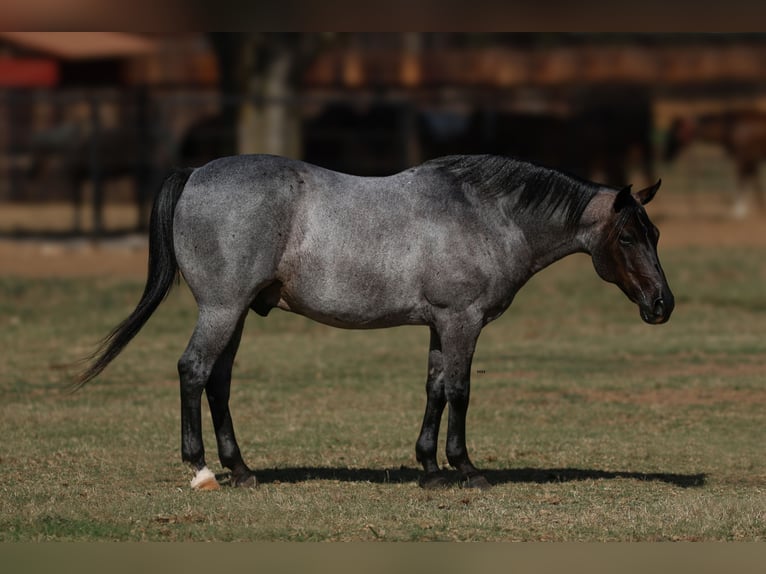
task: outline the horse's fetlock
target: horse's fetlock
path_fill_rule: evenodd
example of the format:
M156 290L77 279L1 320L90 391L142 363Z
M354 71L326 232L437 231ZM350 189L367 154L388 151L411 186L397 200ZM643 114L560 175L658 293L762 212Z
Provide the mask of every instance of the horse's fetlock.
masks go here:
M429 443L429 446L419 441L416 444L415 453L416 451L416 460L421 463L425 461L430 459L433 454L434 450Z

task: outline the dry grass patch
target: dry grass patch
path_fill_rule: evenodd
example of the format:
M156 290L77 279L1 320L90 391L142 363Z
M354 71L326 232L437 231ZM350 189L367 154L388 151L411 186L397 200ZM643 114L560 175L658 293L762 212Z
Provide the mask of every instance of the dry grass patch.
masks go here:
M415 328L361 332L333 330L284 313L249 320L235 368L232 408L244 456L259 473L262 485L254 490L189 491L190 472L179 462L176 363L192 329L196 313L187 290L173 293L136 340L99 380L73 396L59 391L68 371L60 366L81 354L131 309L143 284L112 279L0 279L0 385L5 439L0 450L0 539L7 541L70 540L529 540L533 541L680 540L766 541L766 462L763 445L766 356L766 302L762 287L764 255L758 250L678 250L668 252L664 263L678 299L676 314L667 326L646 327L620 293L595 278L588 262L573 257L534 279L503 318L488 327L479 342L468 423L469 448L495 488L485 493L461 489L456 482L439 492L419 489L414 447L423 407L428 332ZM219 474L209 416L203 428L212 469Z

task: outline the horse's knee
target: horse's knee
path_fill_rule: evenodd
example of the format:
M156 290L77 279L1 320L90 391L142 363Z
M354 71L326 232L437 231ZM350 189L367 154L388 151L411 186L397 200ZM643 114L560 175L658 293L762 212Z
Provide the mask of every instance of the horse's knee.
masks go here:
M446 453L449 464L455 468L460 469L467 463L470 464L467 449L464 440L455 439L450 440L448 436L446 447Z
M470 385L466 382L454 382L445 386L445 396L451 408L462 410L466 408L468 404L470 395Z

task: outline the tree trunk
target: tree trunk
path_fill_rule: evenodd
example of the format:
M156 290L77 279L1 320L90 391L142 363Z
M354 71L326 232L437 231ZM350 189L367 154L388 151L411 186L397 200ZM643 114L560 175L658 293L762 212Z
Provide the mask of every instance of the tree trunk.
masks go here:
M238 146L240 153L265 153L298 158L301 153L301 130L299 109L294 99L295 95L290 81L294 64L294 56L287 50L282 50L275 55L258 76L250 77L248 84L248 94L240 109L239 138Z

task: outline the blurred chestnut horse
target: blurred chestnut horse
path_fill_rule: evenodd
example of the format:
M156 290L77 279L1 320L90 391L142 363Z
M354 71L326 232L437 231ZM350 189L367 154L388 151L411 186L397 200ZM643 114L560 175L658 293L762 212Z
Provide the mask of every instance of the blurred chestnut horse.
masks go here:
M671 124L664 154L667 162L675 159L684 148L693 141L702 141L721 145L735 163L739 185L735 192L733 215L739 218L744 217L748 211L747 192L748 186L752 187L760 209L766 209L766 202L760 182L758 170L760 162L766 158L766 113L755 111L732 111L720 113L703 115L692 119L686 118L676 118Z

